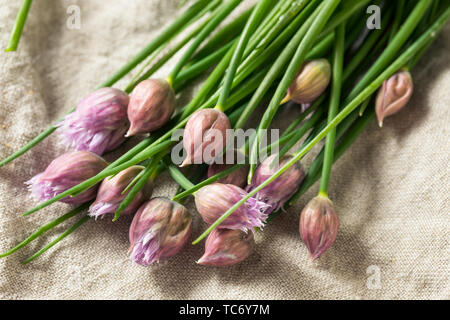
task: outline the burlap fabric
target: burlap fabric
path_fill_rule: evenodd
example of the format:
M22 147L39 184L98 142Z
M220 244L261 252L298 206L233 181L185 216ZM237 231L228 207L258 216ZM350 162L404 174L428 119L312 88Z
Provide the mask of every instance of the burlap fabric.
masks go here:
M132 264L127 257L128 244L127 233L131 218L125 217L115 224L108 219L88 223L53 249L31 264L24 266L21 262L68 227L73 221L61 226L10 257L0 260L0 298L7 299L127 299L366 299L449 298L449 157L450 45L450 28L447 27L413 73L415 88L413 99L405 110L386 121L383 129L379 129L374 122L333 168L330 196L338 209L341 225L336 243L318 262L311 262L298 233L299 211L317 193L317 184L298 203L256 236L258 248L246 261L234 267L217 269L200 266L195 263L203 251L203 245L188 246L180 255L156 267L146 268ZM176 15L177 0L119 0L106 2L101 0L38 0L33 3L18 53L0 53L0 158L4 158L64 114L82 97L107 78L151 39ZM20 214L36 204L29 198L24 182L45 168L49 161L63 151L54 136L0 171L0 252L16 244L41 225L67 211L68 206L57 204L24 219ZM0 0L0 42L4 48L20 1ZM164 175L156 183L155 195L172 195L176 186ZM67 21L73 14L71 4L81 9L81 28L77 29ZM292 106L281 112L279 118L291 118L299 110ZM205 224L195 218L194 237L204 230ZM179 98L185 102L192 94L190 90ZM163 77L172 63L158 73ZM116 87L123 87L127 81L121 81Z

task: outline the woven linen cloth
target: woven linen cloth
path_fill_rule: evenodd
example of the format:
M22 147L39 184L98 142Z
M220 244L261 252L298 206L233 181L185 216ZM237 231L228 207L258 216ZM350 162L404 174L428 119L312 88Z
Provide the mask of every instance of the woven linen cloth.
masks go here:
M0 260L0 299L449 299L449 273L449 206L450 60L450 27L447 26L413 72L415 87L413 98L404 110L386 120L382 130L373 122L333 168L329 193L339 213L340 227L336 243L317 261L312 263L298 233L299 212L317 192L317 184L291 208L256 235L257 247L251 256L241 264L226 268L210 268L194 263L203 253L203 243L196 246L188 245L179 255L154 267L145 268L132 263L128 257L128 229L132 217L123 217L114 224L110 218L90 221L49 251L28 265L20 263L65 230L78 218L67 221L11 256ZM105 2L101 0L38 0L33 2L17 53L3 53L20 1L0 0L0 159L4 158L61 117L83 97L104 81L151 40L177 15L178 0L118 0ZM53 158L65 152L53 135L21 158L0 169L0 251L5 252L42 225L68 211L69 205L56 204L27 217L20 215L37 204L29 196L24 182L43 170ZM176 186L165 173L155 181L155 195L174 195ZM301 112L297 106L289 106L279 112L275 125L281 125ZM195 216L193 237L198 236L206 227L195 212L191 199L187 205ZM195 89L189 89L179 97L180 105L189 100ZM156 76L164 77L174 64L172 59ZM130 140L117 154L132 146L137 140ZM123 89L130 76L115 85ZM80 12L79 28L73 16Z

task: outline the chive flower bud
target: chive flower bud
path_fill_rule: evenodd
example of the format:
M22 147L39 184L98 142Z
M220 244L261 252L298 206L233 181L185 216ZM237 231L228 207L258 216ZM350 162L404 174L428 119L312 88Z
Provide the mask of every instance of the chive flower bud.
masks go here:
M329 197L319 195L311 200L306 206L301 213L299 229L300 234L308 249L312 259L317 259L332 245L336 238L339 225L339 220L335 209L332 202L327 198Z
M382 127L385 118L398 112L409 102L413 92L413 82L411 74L407 71L400 71L395 74L385 81L378 92L376 99L375 108L379 126Z
M145 167L135 165L137 166L132 166L122 171L112 178L108 178L104 179L99 188L95 202L90 206L89 215L96 218L101 217L108 213L115 213L121 203L126 197L129 191L125 192L124 191L129 185L142 171ZM146 184L136 195L128 206L121 214L130 214L135 213L142 203L150 197L152 192L152 181L148 180Z
M217 267L230 266L243 261L250 255L255 245L254 237L253 233L246 233L240 230L220 229L214 229L209 235L205 244L205 253L197 262L198 264Z
M239 187L244 188L247 184L247 179L249 168L248 166L242 166L242 167L232 172L227 176L218 180L218 183L235 185ZM208 166L207 177L209 178L218 174L234 166L233 164L227 164L225 163L221 164L215 163ZM233 155L236 163L239 158L239 151L235 150ZM244 160L244 155L240 154Z
M202 188L195 193L195 203L198 211L206 223L212 224L231 207L247 195L246 191L237 186L229 184L213 183ZM268 205L253 198L251 198L220 224L219 228L238 229L247 232L249 229L253 231L255 227L262 228L267 217L266 209L268 209Z
M204 163L211 164L214 160L215 157L221 154L226 146L226 131L231 129L230 123L228 117L222 112L216 109L203 109L195 112L191 115L185 127L183 139L183 145L187 153L187 156L181 166L186 166L192 164L199 164Z
M129 124L127 117L127 108L129 101L128 95L123 91L113 88L102 88L95 91L80 101L75 110L64 118L61 122L57 124L59 134L63 143L73 149L79 151L89 151L101 155L105 152L110 151L116 148L125 140L124 136L128 128Z
M131 124L126 136L130 136L152 132L160 128L169 121L175 109L175 94L173 88L166 80L158 79L149 79L141 82L136 86L130 96L130 103L128 109L128 118Z
M96 175L106 168L107 162L97 155L87 151L73 151L62 155L52 161L45 171L35 176L26 183L29 187L32 197L39 201L46 201ZM95 198L98 186L95 186L74 197L67 196L59 201L72 204L81 204L86 202Z
M130 227L129 233L131 260L141 265L147 266L164 259L174 256L181 250L188 240L191 234L192 226L192 217L186 208L180 204L166 198L158 197L146 202L140 207L135 216Z
M278 177L254 196L257 200L268 204L269 208L266 212L269 214L280 209L293 195L298 189L305 176L305 173L299 161ZM249 192L257 187L268 179L283 166L292 159L292 155L285 155L277 162L277 154L273 154L262 162L258 167L252 179L251 184L247 187L247 191Z
M288 90L287 96L282 100L285 102L291 100L299 104L310 104L326 90L331 78L331 66L327 59L318 59L305 62L300 69Z

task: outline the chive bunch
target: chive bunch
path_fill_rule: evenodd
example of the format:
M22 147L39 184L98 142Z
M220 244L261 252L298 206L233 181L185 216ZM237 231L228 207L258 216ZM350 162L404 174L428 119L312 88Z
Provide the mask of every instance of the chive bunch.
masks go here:
M300 215L300 233L313 259L318 258L335 241L339 223L337 212L328 196L332 166L366 128L376 115L380 121L404 108L412 93L412 80L410 72L450 17L450 3L437 0L402 1L360 0L261 0L226 24L224 20L246 0L197 0L181 14L141 51L98 88L110 87L140 66L123 92L130 95L128 118L133 124L140 123L140 133L152 131L150 135L100 171L79 183L68 186L24 214L29 215L58 201L73 198L100 185L101 194L108 194L108 184L114 189L114 221L137 206L137 197L142 197L141 206L132 227L132 251L137 263L147 265L177 253L189 238L192 221L182 202L193 194L200 215L209 225L193 244L207 238L205 255L199 260L200 264L222 266L240 262L250 254L255 239L248 234L260 229L291 205L320 179L319 195L311 200ZM262 116L240 150L230 150L234 154L241 153L248 162L228 165L205 177L206 164L213 164L216 154L207 159L203 154L206 149L220 145L220 151L227 153L226 143L213 138L208 142L199 143L198 137L212 137L214 132L248 127L250 118L259 107ZM0 257L5 257L20 249L44 233L67 220L80 215L79 220L57 238L25 261L30 262L91 219L86 212L92 204L90 200L42 227L21 243ZM283 131L278 140L266 147L263 143L264 134L285 103L301 103L304 111ZM179 191L170 199L152 198L143 189L166 169L179 185ZM181 171L169 156L177 142L171 136L184 127L183 144L188 156L182 165L187 167L188 175ZM189 103L174 111L172 97L186 89L193 80L201 81L207 76ZM36 146L56 130L58 126L51 126L18 151L0 162L2 167ZM368 31L366 8L373 4L381 8L381 27ZM165 79L151 79L152 75L179 51L183 51ZM306 172L299 162L322 140L326 143ZM259 161L261 154L268 154L271 163ZM78 106L68 112L73 115L80 112ZM223 181L241 181L238 187ZM148 125L155 119L159 120L157 127ZM181 37L181 32L189 27L190 31ZM103 205L97 196L96 207ZM124 174L125 170L134 172L132 176ZM300 148L292 149L300 142Z

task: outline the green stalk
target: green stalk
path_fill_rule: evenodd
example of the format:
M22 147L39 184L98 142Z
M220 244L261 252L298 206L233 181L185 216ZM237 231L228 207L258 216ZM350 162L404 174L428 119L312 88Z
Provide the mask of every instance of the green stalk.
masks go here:
M394 20L389 36L389 41L392 41L398 31L403 15L403 13L405 5L405 0L397 0L396 8L395 12L395 16Z
M232 83L238 67L241 61L243 53L252 33L253 33L272 3L274 0L260 0L256 6L247 22L241 35L238 42L225 76L224 82L220 96L216 107L221 111L231 90Z
M345 22L337 28L337 36L334 50L333 61L331 96L328 114L328 122L331 122L338 112L341 97L343 65L345 45ZM325 149L325 159L322 173L322 177L319 191L319 195L328 197L328 189L334 154L336 132L336 128L333 128L328 134L326 138Z
M303 148L289 161L269 178L254 189L234 205L218 219L199 237L192 244L196 244L203 239L229 216L242 205L251 197L255 195L262 189L268 185L301 159L319 142L333 129L340 123L354 110L370 96L381 86L383 82L404 66L431 38L435 38L437 34L443 27L450 17L450 8L445 11L433 25L412 45L374 80L335 117L316 137Z
M177 75L195 52L201 44L218 25L232 12L241 1L242 0L230 0L221 6L218 10L217 14L213 18L203 29L183 55L172 70L167 79L167 80L172 86L176 79Z
M35 259L44 253L59 242L69 235L89 220L90 220L90 217L86 215L77 222L67 230L64 232L54 240L30 257L26 259L23 263L23 264L27 264Z
M9 40L7 47L4 52L7 52L16 51L19 43L24 26L25 25L28 14L32 1L33 0L23 0L18 12Z
M88 208L92 202L89 202L78 207L74 209L60 217L41 227L35 232L33 233L23 241L5 253L0 254L0 258L2 258L10 255L22 248L43 234L64 222L65 221L77 215Z
M340 2L340 0L332 0L323 3L323 6L317 9L318 13L316 18L314 19L302 38L298 48L294 47L293 50L296 50L291 62L289 64L288 68L281 81L264 115L258 128L255 141L254 141L250 155L250 167L248 179L248 183L250 184L255 170L258 157L258 150L260 145L260 141L263 131L268 128L279 107L282 100L295 77L308 52L311 48L317 37ZM275 62L272 70L280 70L279 62L284 60L280 59ZM281 55L280 58L284 55L285 50ZM293 55L289 54L289 58Z
M164 42L171 38L181 30L197 13L201 11L203 7L207 5L208 0L199 0L188 9L157 37L149 43L146 47L104 83L99 86L99 88L112 86L114 84L137 66L141 62L155 50L161 46ZM16 159L31 149L52 134L57 129L55 126L51 126L37 136L16 152L0 162L0 168L5 165ZM72 108L69 113L73 112L76 108Z
M196 186L195 185L185 177L183 173L173 164L169 161L165 160L167 161L164 161L169 173L171 176L177 183L179 185L184 189L187 190L192 188ZM174 199L174 198L172 200L176 201Z
M250 102L247 110L241 116L237 123L236 127L242 127L247 121L253 112L259 104L267 91L275 80L284 69L284 67L289 61L294 54L301 40L307 32L309 28L320 11L321 6L316 9L297 32L279 56L262 82L258 89L253 96ZM299 16L303 18L303 15Z

